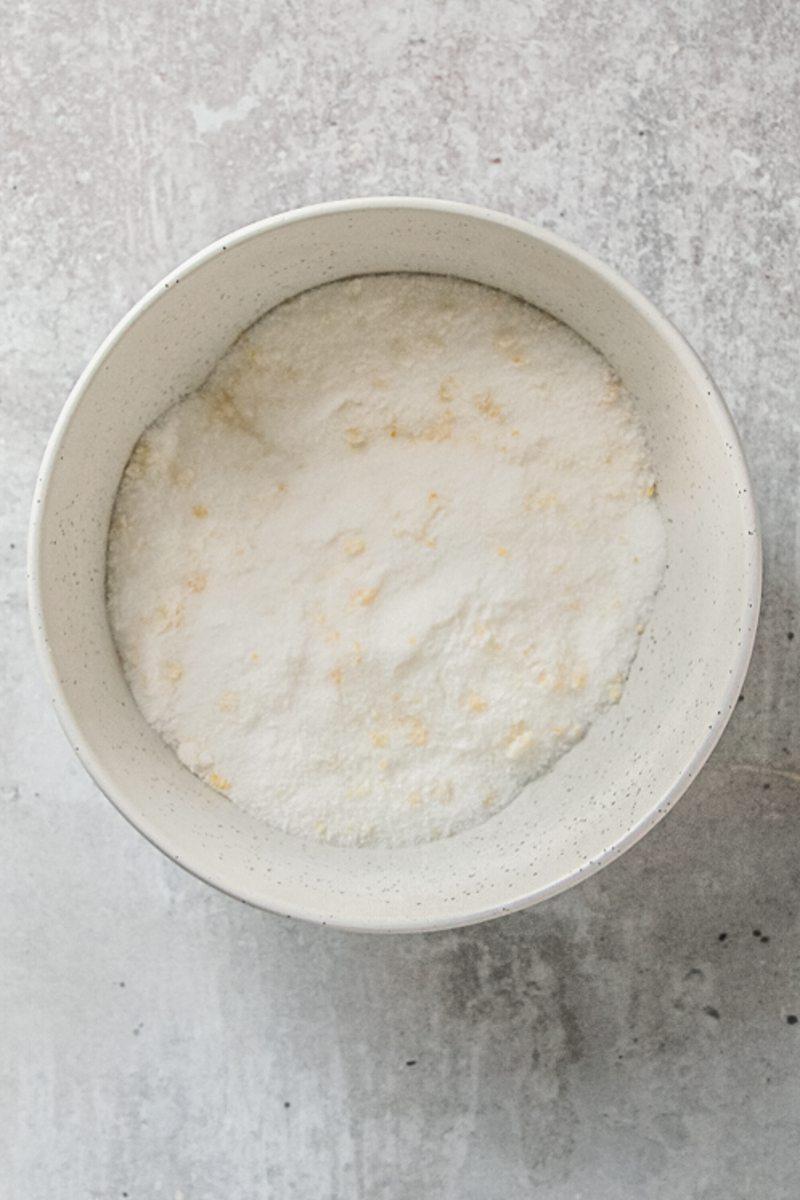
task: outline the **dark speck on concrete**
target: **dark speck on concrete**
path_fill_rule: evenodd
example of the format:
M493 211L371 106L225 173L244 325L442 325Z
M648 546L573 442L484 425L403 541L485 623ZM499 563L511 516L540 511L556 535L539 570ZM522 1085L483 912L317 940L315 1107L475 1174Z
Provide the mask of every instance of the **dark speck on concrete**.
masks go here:
M762 935L760 938L760 942L763 943L769 943L770 939L771 938L767 935Z
M788 631L787 634L787 639L791 642L794 638L794 632L792 631Z
M786 1017L787 1024L792 1025L796 1025L798 1022L798 1016L794 1014L788 1014Z
M409 1067L412 1066L416 1065L417 1061L418 1060L407 1060L406 1061L405 1065Z
M720 1020L720 1014L718 1009L713 1006L708 1005L703 1007L703 1011L706 1015L716 1020Z
M284 1101L284 1105L283 1105L285 1109L289 1109L291 1107L291 1103L287 1100L288 1101Z
M745 698L743 692L738 698L738 703L739 703L743 702Z
M754 937L759 938L763 935L760 929L753 929L752 933Z
M728 936L726 932L721 932L718 936L718 941L723 942L726 940Z

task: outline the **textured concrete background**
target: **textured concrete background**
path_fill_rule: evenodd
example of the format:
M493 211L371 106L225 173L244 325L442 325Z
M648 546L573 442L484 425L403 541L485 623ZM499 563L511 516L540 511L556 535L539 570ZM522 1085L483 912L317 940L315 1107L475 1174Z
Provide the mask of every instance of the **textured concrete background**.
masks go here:
M0 353L3 423L3 861L0 877L0 1196L25 1200L95 1197L512 1200L772 1200L800 1195L800 747L798 740L798 282L800 18L794 1L632 0L405 0L248 3L86 0L4 3L2 223L5 254ZM24 541L31 487L46 438L72 381L108 329L163 272L218 235L261 216L322 198L393 192L480 201L559 230L619 267L685 330L716 376L738 420L754 472L766 534L766 599L754 664L733 723L699 782L658 829L601 875L539 909L472 930L387 941L322 931L246 909L180 872L128 828L81 771L57 728L31 655L24 596Z

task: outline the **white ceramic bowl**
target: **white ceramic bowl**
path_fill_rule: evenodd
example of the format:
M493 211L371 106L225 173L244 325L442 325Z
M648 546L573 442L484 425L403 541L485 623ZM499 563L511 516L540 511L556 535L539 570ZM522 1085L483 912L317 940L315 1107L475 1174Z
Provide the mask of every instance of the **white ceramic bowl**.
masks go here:
M376 931L430 930L484 920L550 897L613 859L652 827L689 785L718 739L737 699L750 655L759 605L761 558L757 517L742 451L725 405L691 348L651 304L605 265L553 235L490 211L439 201L383 198L318 205L254 224L199 253L152 290L115 329L94 357L70 397L48 444L36 490L30 542L30 596L36 640L57 713L79 757L103 791L141 833L195 875L237 897L267 909L345 928ZM125 463L144 427L200 381L235 338L270 307L313 286L353 274L391 271L448 273L508 290L564 320L606 356L638 399L651 442L668 534L668 570L622 700L595 724L585 739L509 806L476 829L423 847L389 850L340 848L292 839L257 821L192 776L143 721L124 681L109 631L104 600L106 538L112 504Z

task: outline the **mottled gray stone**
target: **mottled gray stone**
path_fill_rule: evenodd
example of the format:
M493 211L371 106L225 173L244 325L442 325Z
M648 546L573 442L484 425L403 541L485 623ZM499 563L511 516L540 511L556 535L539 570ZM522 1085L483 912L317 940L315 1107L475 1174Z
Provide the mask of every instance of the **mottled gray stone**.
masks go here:
M5 256L0 355L3 425L3 870L0 876L0 1196L12 1198L368 1198L372 1200L621 1200L795 1200L800 1190L800 1026L786 1021L800 1010L800 794L798 573L798 278L800 30L794 3L458 0L178 5L5 2L2 216ZM113 322L164 272L217 236L258 217L319 199L395 191L480 202L543 223L591 249L635 281L688 335L717 378L739 423L754 474L767 539L763 621L743 702L709 766L669 818L632 851L582 886L530 912L461 932L384 940L305 927L242 907L180 872L128 828L81 771L49 711L27 633L23 545L32 483L46 438L71 382Z

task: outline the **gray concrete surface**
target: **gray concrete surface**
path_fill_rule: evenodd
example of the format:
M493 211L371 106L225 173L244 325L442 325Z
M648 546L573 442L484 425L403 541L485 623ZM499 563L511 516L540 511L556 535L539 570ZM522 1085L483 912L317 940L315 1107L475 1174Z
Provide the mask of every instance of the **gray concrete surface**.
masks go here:
M98 0L4 1L2 227L3 594L2 851L0 926L0 1197L27 1200L67 1198L470 1200L779 1200L800 1196L800 981L800 745L798 741L798 282L800 17L792 0L734 3L619 0L341 0L176 4ZM597 252L642 287L690 337L717 377L739 423L754 472L766 537L766 597L754 663L734 721L704 774L660 828L599 876L541 908L472 930L387 941L317 930L246 909L180 872L129 829L78 767L51 715L31 652L24 595L24 540L32 483L45 440L72 381L107 330L163 272L218 235L260 216L319 199L390 192L475 200L541 222Z

